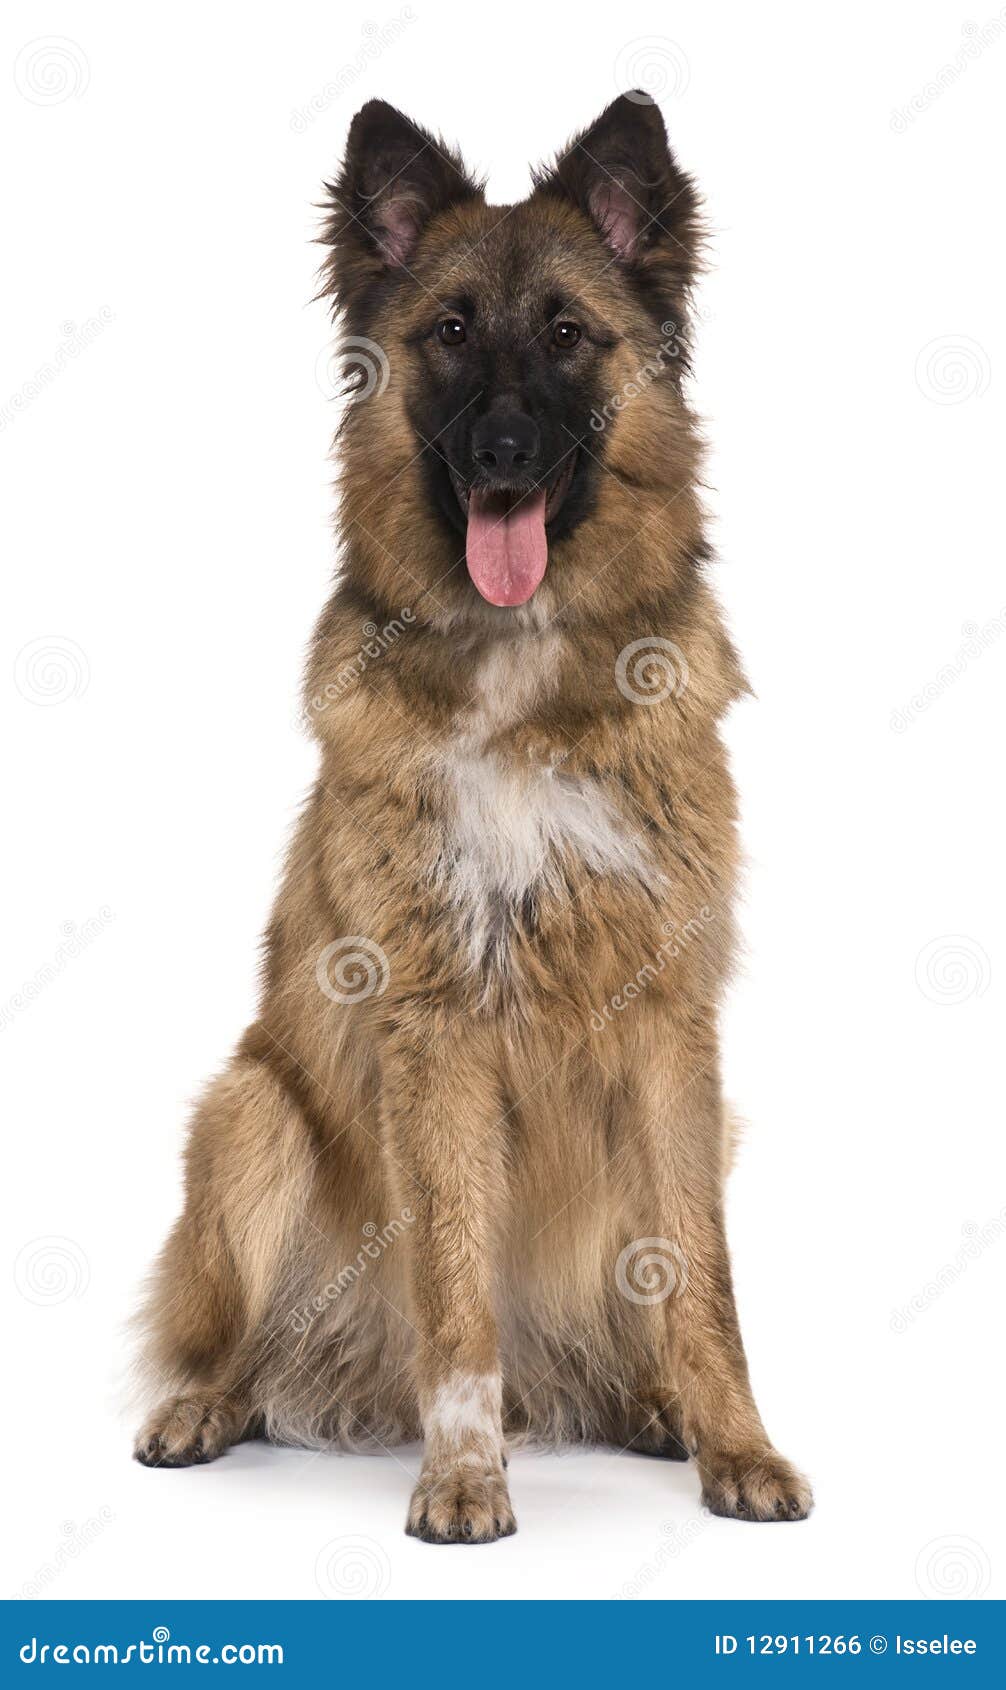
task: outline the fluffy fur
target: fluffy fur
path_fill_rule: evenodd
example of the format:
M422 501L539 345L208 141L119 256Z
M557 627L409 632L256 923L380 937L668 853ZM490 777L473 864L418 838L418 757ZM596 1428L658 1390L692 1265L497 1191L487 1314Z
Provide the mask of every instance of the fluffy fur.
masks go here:
M208 1460L242 1437L372 1448L424 1435L426 1454L407 1529L433 1542L486 1541L515 1529L504 1468L507 1437L603 1440L696 1461L708 1506L744 1519L798 1519L811 1505L806 1483L771 1447L751 1396L731 1288L721 1200L729 1152L717 1051L717 1011L734 950L735 798L716 724L745 685L705 577L696 428L682 389L698 231L696 191L670 155L658 110L636 95L618 101L546 171L521 206L489 206L455 154L379 101L356 116L342 173L329 189L327 281L348 332L383 349L390 378L349 408L341 442L342 574L317 629L307 671L306 712L320 749L320 771L298 827L269 929L260 1013L195 1115L186 1155L187 1203L157 1265L145 1313L148 1365L165 1398L136 1442L149 1466ZM515 395L540 420L545 470L570 460L570 489L549 533L549 570L526 606L500 610L481 599L466 571L458 479L467 477L473 420ZM464 312L471 327L464 357L442 347L433 331L445 312ZM550 332L558 314L583 323L581 346L559 355Z

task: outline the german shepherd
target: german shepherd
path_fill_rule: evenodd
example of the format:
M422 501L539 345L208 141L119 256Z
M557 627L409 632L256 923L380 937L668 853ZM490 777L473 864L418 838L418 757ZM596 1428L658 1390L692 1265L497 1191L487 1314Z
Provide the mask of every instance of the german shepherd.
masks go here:
M305 714L320 747L320 773L296 832L267 936L260 1014L198 1109L188 1138L186 1207L158 1261L145 1311L149 1366L166 1398L138 1436L136 1457L150 1467L207 1462L248 1436L322 1447L425 1442L406 1530L431 1543L486 1543L515 1531L506 1473L508 1440L592 1440L696 1463L708 1509L750 1522L803 1519L812 1504L808 1484L771 1446L752 1396L734 1303L722 1210L731 1139L720 1088L717 1015L734 948L735 798L717 723L746 685L706 578L697 427L685 396L689 300L702 240L697 191L673 159L658 108L636 92L617 99L511 207L490 205L456 153L383 101L369 101L352 121L342 173L326 190L324 292L335 298L356 388L341 430L341 572L308 657Z

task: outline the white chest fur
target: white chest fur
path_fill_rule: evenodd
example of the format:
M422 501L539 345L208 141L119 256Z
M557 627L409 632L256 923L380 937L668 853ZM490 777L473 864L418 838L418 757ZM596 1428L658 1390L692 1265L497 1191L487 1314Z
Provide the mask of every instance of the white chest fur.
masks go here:
M490 954L499 955L507 911L519 909L528 894L563 893L562 859L570 854L594 873L632 878L654 886L660 878L637 825L598 782L553 765L525 763L487 747L489 736L528 706L528 692L548 683L540 668L495 662L484 666L474 707L443 751L439 769L447 791L448 829L444 852L437 866L437 879L457 911L474 967ZM553 646L547 655L554 664L556 654Z

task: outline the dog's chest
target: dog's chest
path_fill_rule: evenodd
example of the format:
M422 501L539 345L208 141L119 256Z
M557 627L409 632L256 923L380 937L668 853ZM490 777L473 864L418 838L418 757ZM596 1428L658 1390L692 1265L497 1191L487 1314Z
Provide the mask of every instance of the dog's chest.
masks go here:
M571 896L565 866L580 864L591 873L652 885L659 879L638 825L626 814L600 782L565 770L561 761L533 762L499 749L494 736L528 706L534 671L518 679L495 666L487 666L474 707L444 746L438 763L443 792L443 842L435 870L436 881L454 910L470 967L506 966L509 939L516 925L526 935L543 900L556 901Z

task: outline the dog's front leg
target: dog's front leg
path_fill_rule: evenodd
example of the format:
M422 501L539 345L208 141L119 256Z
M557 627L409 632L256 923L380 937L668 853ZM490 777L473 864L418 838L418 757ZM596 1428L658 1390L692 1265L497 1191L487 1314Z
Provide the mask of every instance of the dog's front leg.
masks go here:
M449 1039L445 1029L426 1029L419 1037L397 1042L385 1065L384 1108L389 1175L415 1215L408 1237L412 1317L417 1330L416 1381L425 1444L422 1471L409 1508L406 1531L429 1542L487 1543L517 1530L507 1490L501 1410L501 1378L492 1292L493 1241L505 1200L498 1148L500 1109L490 1056L469 1033Z
M703 1501L712 1512L741 1519L764 1521L803 1519L811 1507L811 1489L802 1475L776 1451L767 1435L753 1397L734 1299L723 1212L725 1169L724 1116L715 1056L709 1048L691 1048L665 1036L641 1076L640 1169L652 1194L651 1221L660 1234L639 1241L653 1271L665 1256L653 1295L632 1289L632 1251L621 1264L620 1289L638 1302L662 1302L671 1374L668 1407L701 1474Z

